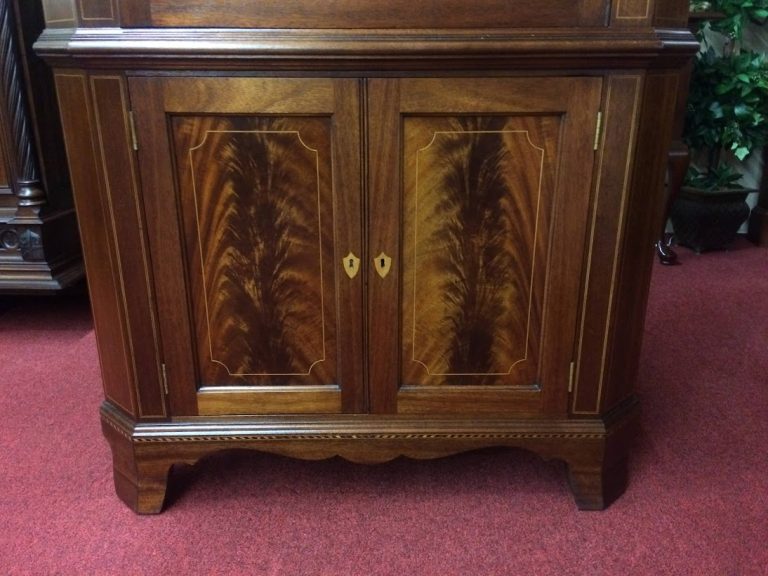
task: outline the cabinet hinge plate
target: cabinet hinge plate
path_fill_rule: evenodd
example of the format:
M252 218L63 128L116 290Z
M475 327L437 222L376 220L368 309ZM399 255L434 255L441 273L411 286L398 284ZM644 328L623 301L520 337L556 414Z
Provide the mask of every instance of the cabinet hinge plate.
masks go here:
M597 115L596 124L594 144L594 150L596 151L598 150L602 134L603 115L602 111L598 111Z
M571 393L573 392L574 381L575 371L575 362L571 362L570 364L569 371L569 377L568 392Z
M133 111L128 111L128 116L130 131L131 143L133 151L138 151L139 147L138 146L138 142Z
M169 393L167 378L167 374L165 362L161 364L161 370L163 387L166 397Z

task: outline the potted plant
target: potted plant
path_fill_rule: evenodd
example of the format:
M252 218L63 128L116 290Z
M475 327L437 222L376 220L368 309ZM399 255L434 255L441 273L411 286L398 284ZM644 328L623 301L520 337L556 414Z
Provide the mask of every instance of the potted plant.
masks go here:
M677 242L698 251L722 249L732 242L740 227L750 214L745 200L748 192L741 184L740 165L753 151L768 143L768 63L764 54L744 49L742 45L743 27L748 20L763 25L768 19L768 0L715 0L711 2L697 2L695 8L706 10L706 17L700 20L698 35L703 47L694 62L683 137L691 150L692 164L682 189L670 212Z

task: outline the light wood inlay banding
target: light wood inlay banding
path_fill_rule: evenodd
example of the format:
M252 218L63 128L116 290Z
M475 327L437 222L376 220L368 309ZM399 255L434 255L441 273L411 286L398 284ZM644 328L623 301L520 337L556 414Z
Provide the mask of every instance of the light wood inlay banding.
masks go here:
M650 17L651 0L616 0L614 20L645 20Z

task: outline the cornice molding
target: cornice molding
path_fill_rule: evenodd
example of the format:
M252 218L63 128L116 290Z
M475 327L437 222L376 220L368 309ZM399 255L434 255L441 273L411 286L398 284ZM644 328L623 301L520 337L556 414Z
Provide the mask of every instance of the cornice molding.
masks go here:
M654 29L632 30L598 29L589 32L558 29L519 30L273 30L152 28L148 29L96 28L47 29L35 46L36 51L54 65L91 64L112 67L129 67L135 64L149 69L202 68L225 70L253 69L254 65L268 70L300 68L311 61L314 69L325 62L329 68L368 69L390 65L430 68L446 63L483 61L485 67L497 61L500 66L543 67L562 66L565 59L570 67L588 68L606 64L624 67L645 67L660 59L673 65L695 52L699 45L689 31L676 29Z

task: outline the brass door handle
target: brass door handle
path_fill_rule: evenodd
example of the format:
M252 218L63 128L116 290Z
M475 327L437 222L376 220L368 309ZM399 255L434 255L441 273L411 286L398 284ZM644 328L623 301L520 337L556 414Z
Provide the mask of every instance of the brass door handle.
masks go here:
M354 255L351 251L347 256L344 257L342 261L344 270L350 279L354 279L357 275L359 271L360 267L360 259Z
M392 263L392 259L388 256L382 251L379 255L374 258L374 266L377 272L381 278L385 278L390 271Z

